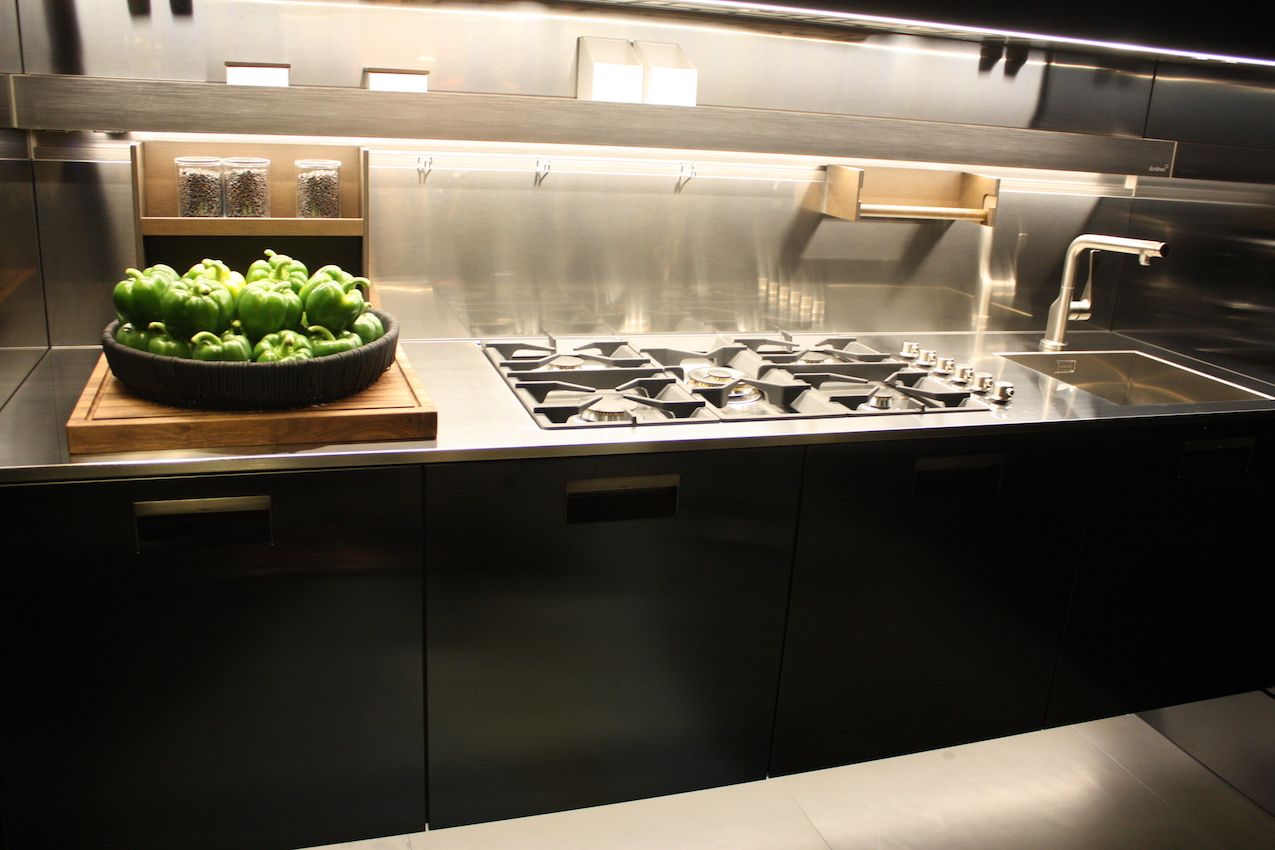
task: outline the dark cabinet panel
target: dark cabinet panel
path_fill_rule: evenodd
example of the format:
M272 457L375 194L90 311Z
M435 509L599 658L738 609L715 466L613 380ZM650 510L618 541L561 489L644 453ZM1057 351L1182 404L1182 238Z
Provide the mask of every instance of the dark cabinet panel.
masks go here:
M595 458L439 465L427 469L427 663L431 826L440 827L627 800L765 777L782 642L802 449L765 449Z
M813 448L808 452L771 773L784 774L912 752L1026 731L1042 725L1078 549L1077 520L1085 511L1092 436L1061 434L1046 437L1026 435Z
M6 520L9 555L0 564L0 637L5 645L0 765L4 796L4 822L12 850L74 848L277 849L419 830L425 824L421 567L421 479L415 468L197 478L0 488L0 513Z
M1275 680L1275 629L1270 628L1275 602L1275 576L1270 557L1270 506L1275 487L1275 424L1229 420L1217 424L1122 430L1104 434L1092 513L1049 716L1052 725L1187 702L1262 687Z

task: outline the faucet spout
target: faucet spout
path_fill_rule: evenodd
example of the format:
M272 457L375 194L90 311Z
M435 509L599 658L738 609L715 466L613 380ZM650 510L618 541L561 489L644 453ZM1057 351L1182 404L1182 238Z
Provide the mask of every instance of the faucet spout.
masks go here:
M1168 253L1165 242L1095 234L1080 235L1070 243L1066 254L1058 298L1052 304L1049 312L1045 336L1040 343L1040 349L1046 351L1060 351L1066 347L1065 337L1068 319L1081 314L1086 318L1091 306L1092 274L1086 285L1085 291L1079 300L1073 300L1077 262L1081 254L1087 251L1106 251L1136 255L1140 265L1148 266L1152 259L1163 257Z

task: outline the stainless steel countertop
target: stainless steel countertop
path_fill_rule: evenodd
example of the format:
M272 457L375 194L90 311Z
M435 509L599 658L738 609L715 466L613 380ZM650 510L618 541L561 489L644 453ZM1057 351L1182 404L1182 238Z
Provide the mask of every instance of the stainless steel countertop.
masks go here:
M897 351L902 339L913 340L1014 384L1017 394L1008 406L977 412L544 430L538 427L473 340L407 341L403 347L439 411L438 437L432 440L162 451L68 456L64 425L101 351L97 348L62 348L49 351L0 411L0 483L86 480L125 477L326 468L524 457L631 453L878 440L961 433L992 427L1032 427L1046 424L1275 410L1275 401L1245 401L1124 407L1065 385L997 356L1001 352L1035 351L1040 333L862 335L859 340L880 351ZM1274 397L1275 385L1110 332L1078 332L1070 336L1073 350L1139 350ZM643 343L703 347L713 339L709 335L642 337Z

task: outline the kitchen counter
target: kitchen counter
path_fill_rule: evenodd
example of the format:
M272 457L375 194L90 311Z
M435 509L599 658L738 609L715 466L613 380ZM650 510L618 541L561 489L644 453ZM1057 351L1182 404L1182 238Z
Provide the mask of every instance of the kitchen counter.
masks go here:
M101 351L95 347L50 349L0 411L0 483L384 465L521 457L635 453L896 439L990 428L1036 428L1040 425L1275 410L1275 400L1121 406L1059 382L1000 357L996 353L1035 351L1040 333L865 334L859 340L880 351L896 351L905 337L1014 384L1017 393L1010 404L976 412L560 429L540 429L473 340L408 341L402 345L439 411L438 436L432 440L162 451L70 456L66 449L65 423ZM1274 397L1275 385L1114 333L1077 332L1070 335L1073 350L1132 350L1141 351ZM711 335L678 336L677 340L684 347L708 345Z

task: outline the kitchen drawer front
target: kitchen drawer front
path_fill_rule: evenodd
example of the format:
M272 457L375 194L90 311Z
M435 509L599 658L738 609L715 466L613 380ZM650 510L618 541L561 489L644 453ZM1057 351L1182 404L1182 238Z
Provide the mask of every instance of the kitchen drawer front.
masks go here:
M1093 435L1071 434L901 441L882 445L815 447L808 450L771 773L786 774L914 752L1041 728L1073 578L1080 523L1087 499Z
M1269 626L1275 606L1275 571L1270 568L1270 509L1275 492L1275 423L1267 419L1227 420L1191 426L1123 429L1104 436L1085 545L1048 718L1055 725L1210 698L1266 686L1275 680L1275 630Z
M765 777L782 641L802 449L765 449L434 466L427 469L427 653L431 827L440 827L634 799Z
M415 467L311 473L217 476L0 489L0 511L28 531L15 541L21 557L6 559L0 595L0 632L5 643L4 679L10 696L0 708L5 822L12 850L63 848L268 848L306 846L422 829L425 822L423 706L421 476Z

